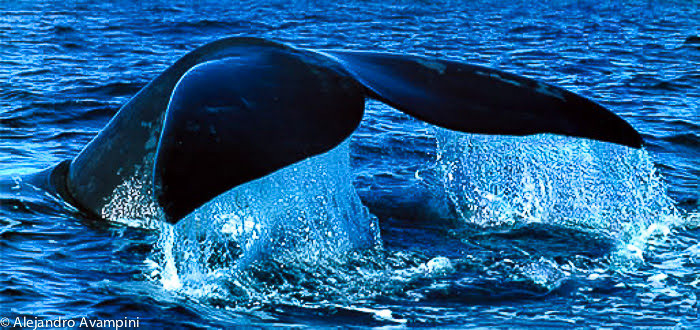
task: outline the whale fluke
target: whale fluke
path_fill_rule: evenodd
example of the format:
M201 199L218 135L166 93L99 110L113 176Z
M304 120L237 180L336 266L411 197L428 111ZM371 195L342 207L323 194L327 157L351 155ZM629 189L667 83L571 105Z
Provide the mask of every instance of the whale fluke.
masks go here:
M552 133L611 142L637 148L641 148L642 140L639 134L625 121L597 103L563 89L528 78L484 67L451 61L425 58L417 56L351 51L325 51L335 58L367 88L370 96L419 119L435 125L458 131L485 134L514 135L528 135L540 133Z
M84 210L97 215L121 182L140 173L166 215L167 221L175 223L201 205L227 190L337 146L357 128L363 115L365 98L375 98L428 123L454 130L474 133L520 135L551 133L601 140L638 148L643 144L640 135L625 121L596 103L568 91L527 78L479 66L409 55L331 50L313 51L255 38L225 38L200 47L184 56L145 87L120 110L105 128L71 163L66 172L65 197Z
M169 104L156 157L154 174L157 199L165 212L168 221L177 221L207 201L235 186L264 176L274 171L314 155L328 151L346 139L360 123L364 109L363 87L349 76L339 74L327 66L311 63L309 59L288 50L269 49L240 56L207 62L194 67L182 77L175 88Z

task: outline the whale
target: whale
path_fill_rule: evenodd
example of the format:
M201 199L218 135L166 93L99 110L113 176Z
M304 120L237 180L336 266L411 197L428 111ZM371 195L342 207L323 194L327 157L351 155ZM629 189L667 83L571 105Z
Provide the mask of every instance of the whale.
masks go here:
M98 217L118 186L130 177L139 176L148 180L149 194L162 210L165 222L176 223L205 203L228 190L334 148L347 139L358 127L363 117L366 99L375 99L429 124L460 132L518 136L547 133L597 140L637 148L642 147L642 137L629 123L596 102L559 87L518 75L491 68L454 61L408 54L330 49L307 49L266 39L250 37L229 37L205 44L187 53L156 77L127 102L75 158L64 160L49 170L42 183L71 205L92 216Z

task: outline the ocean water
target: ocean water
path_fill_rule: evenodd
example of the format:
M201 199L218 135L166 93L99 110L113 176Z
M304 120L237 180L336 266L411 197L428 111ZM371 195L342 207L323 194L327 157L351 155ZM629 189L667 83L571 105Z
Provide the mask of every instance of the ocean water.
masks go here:
M0 3L0 318L61 319L138 319L141 327L313 326L334 327L422 326L427 327L698 327L700 277L700 45L684 41L700 33L700 5L695 1L589 1L291 1L226 2L216 1L17 1ZM103 212L105 220L91 218L27 182L26 177L74 156L140 88L190 49L226 36L263 37L304 47L387 51L453 59L512 72L564 87L601 103L634 125L647 142L642 151L588 140L545 135L508 137L462 134L432 127L378 102L368 101L364 122L349 140L335 149L225 193L174 226L160 222L137 177L124 182Z

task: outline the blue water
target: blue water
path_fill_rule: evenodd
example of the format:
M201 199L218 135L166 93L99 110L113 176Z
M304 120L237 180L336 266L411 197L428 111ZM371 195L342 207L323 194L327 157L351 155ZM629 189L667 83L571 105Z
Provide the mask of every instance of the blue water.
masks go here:
M683 41L700 33L700 5L695 1L481 1L294 2L268 1L238 3L158 1L129 2L73 1L17 1L0 3L0 317L140 319L140 326L228 327L237 325L376 326L596 326L649 327L698 326L700 283L700 47ZM643 135L647 146L641 151L586 140L542 135L521 138L471 135L436 129L371 100L361 128L347 142L332 151L226 193L175 226L162 224L141 192L138 177L123 184L104 213L109 221L90 218L26 182L27 176L76 155L120 107L145 84L189 50L210 41L233 35L265 37L306 47L389 51L447 58L498 68L564 87L598 101L631 123Z

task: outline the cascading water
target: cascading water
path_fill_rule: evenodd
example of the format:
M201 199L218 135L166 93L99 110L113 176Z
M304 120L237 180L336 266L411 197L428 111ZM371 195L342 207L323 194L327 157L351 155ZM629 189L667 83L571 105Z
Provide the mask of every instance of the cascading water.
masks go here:
M216 294L222 282L236 281L236 274L243 272L256 263L272 260L307 264L335 258L356 249L373 247L380 244L379 233L376 220L362 204L353 186L349 163L349 148L346 142L327 153L310 158L262 178L231 189L203 206L174 226L163 224L159 251L155 258L160 279L166 288L181 289L194 293L199 292L204 295Z
M462 221L485 228L508 228L537 223L588 232L605 237L619 246L618 251L627 251L639 257L649 236L668 233L668 229L680 224L681 218L672 201L666 194L666 190L647 152L607 143L549 135L540 135L521 137L509 137L465 134L439 129L436 134L438 146L437 166L445 192Z
M470 262L437 257L432 260L423 256L394 256L391 251L369 250L356 255L349 252L381 246L377 220L362 204L353 186L349 160L349 142L345 142L330 152L308 159L226 192L203 206L174 226L157 219L161 213L148 196L150 191L143 176L132 178L119 187L104 214L115 221L143 227L158 227L161 236L155 252L148 261L152 277L166 288L204 299L221 299L231 302L289 302L307 290L306 296L317 296L320 289L337 301L362 301L368 295L379 295L399 290L419 278L431 278L436 273L428 270L438 260L459 265ZM438 129L436 174L420 178L432 189L442 190L443 202L450 203L460 220L488 231L515 228L534 223L592 233L611 241L618 248L609 255L613 263L638 264L650 238L677 224L679 217L646 152L603 143L553 136L509 137L479 136ZM580 265L559 264L543 256L529 256L506 266L508 277L517 282L522 277L544 289L553 289L574 272L598 275L606 266L594 261L595 269L577 269ZM263 273L298 279L298 283L275 282L274 275L259 276ZM322 280L317 278L319 272L328 278ZM345 264L361 264L356 269Z

